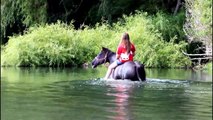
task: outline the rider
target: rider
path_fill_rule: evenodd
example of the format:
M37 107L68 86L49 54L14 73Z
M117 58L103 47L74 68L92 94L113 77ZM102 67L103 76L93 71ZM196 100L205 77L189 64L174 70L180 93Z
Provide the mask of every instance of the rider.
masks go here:
M117 60L110 65L109 64L108 70L104 79L108 79L113 69L119 65L123 64L125 62L129 61L133 61L133 58L135 54L135 48L134 44L130 42L130 38L128 33L124 33L122 36L122 37L118 46L116 54L116 58Z

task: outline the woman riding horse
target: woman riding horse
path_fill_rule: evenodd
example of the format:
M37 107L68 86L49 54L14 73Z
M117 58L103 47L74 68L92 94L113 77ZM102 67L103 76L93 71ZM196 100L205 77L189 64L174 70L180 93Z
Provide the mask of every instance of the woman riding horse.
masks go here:
M122 80L126 79L134 81L145 81L146 79L146 73L144 67L144 65L137 61L133 61L133 58L135 53L135 49L134 45L130 42L130 39L128 33L124 33L121 40L117 50L115 54L115 52L113 52L107 48L103 47L102 48L101 52L92 60L92 68L96 68L98 66L102 64L108 63L110 64L108 68L107 75L106 73L105 79L108 78L115 79L113 80L118 80L118 79Z
M117 48L116 57L117 60L113 62L113 63L109 65L108 70L104 78L104 79L108 79L111 74L113 69L117 67L117 66L122 64L128 61L133 61L133 58L135 54L135 48L134 44L130 42L130 38L128 33L124 33Z
M146 75L144 67L145 66L137 61L128 61L118 66L114 69L113 70L110 76L108 76L112 79L117 80L119 79L122 80L126 79L134 81L145 81L146 79ZM108 63L111 64L115 63L115 61L117 61L116 57L116 53L108 49L109 48L102 47L102 49L100 53L93 59L92 64L92 68L96 68L98 66L102 64Z

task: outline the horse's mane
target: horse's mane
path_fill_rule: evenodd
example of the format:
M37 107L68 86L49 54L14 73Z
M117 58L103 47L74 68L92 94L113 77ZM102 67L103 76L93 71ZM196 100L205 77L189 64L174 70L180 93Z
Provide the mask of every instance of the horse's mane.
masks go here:
M115 52L114 52L108 48L104 48L102 49L106 52L108 52L108 54L115 54Z

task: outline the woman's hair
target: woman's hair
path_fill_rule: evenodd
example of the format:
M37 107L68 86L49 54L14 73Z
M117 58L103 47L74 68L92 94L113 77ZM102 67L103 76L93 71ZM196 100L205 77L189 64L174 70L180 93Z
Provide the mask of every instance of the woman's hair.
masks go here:
M131 45L129 34L125 32L122 36L120 43L121 44L123 44L125 46L127 53L130 53Z

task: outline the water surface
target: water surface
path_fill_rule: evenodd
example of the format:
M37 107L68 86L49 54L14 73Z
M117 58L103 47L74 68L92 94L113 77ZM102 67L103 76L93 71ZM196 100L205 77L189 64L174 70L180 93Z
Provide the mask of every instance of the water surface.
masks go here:
M106 81L98 78L103 77L106 71L106 68L91 69L73 69L69 68L63 69L39 68L1 68L1 119L4 120L143 120L212 120L212 75L201 71L197 71L173 69L146 69L147 75L147 81L142 83L143 82L120 81L122 80L114 81L110 80Z

